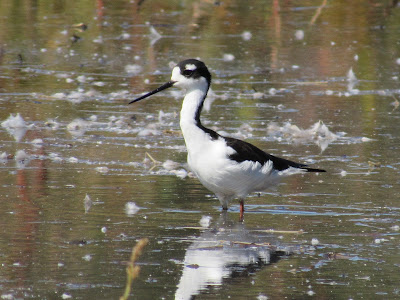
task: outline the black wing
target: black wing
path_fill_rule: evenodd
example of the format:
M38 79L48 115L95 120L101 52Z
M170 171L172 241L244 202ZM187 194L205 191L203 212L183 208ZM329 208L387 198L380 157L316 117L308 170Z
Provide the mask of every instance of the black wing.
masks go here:
M269 161L272 161L275 170L281 171L289 168L290 167L298 168L306 170L309 172L327 172L321 169L308 168L307 165L298 163L288 160L274 156L263 151L255 146L251 144L234 138L226 137L221 137L225 139L227 145L232 148L237 152L230 155L229 158L238 162L242 162L247 160L250 161L258 162L262 165Z

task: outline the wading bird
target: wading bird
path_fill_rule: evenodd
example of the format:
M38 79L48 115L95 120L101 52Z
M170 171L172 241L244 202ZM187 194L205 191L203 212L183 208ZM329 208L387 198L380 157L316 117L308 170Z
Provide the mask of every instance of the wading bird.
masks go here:
M239 199L240 207L240 220L243 220L244 206L244 200L247 195L253 192L262 191L274 184L282 177L298 173L309 172L326 172L321 169L310 168L305 165L271 155L251 144L238 139L223 136L212 130L203 126L200 120L200 116L211 82L211 74L204 63L195 59L187 59L179 63L172 71L171 80L154 90L130 102L130 104L139 101L168 88L175 86L186 90L180 114L180 125L186 145L188 154L187 161L190 168L204 186L215 194L221 203L223 210L227 210L229 202L235 198Z

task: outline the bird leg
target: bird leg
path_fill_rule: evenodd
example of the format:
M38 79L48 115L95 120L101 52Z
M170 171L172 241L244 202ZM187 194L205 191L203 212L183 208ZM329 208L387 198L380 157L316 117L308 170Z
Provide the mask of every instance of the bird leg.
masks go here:
M239 200L240 206L240 211L239 222L243 222L244 218L244 200L242 199Z

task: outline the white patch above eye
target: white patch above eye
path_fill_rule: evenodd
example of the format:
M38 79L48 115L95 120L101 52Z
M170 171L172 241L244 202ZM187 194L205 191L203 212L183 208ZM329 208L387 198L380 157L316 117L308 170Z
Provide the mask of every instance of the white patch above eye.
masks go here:
M186 64L185 66L185 70L191 70L192 71L196 69L197 67L193 64Z
M172 72L171 79L172 81L176 81L177 82L181 81L185 78L181 73L179 68L178 66L174 68Z

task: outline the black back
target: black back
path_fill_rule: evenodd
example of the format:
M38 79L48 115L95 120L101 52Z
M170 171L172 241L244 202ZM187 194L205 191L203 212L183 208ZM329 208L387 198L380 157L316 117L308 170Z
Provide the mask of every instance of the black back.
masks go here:
M228 146L234 149L235 153L230 155L229 159L233 160L239 163L246 161L258 162L262 165L270 161L272 161L274 169L280 171L286 170L290 167L296 168L303 169L309 172L326 172L325 170L312 168L307 167L307 165L298 163L285 159L277 157L267 153L255 146L247 142L237 139L229 137L225 137L220 135L214 131L205 127L201 125L199 127L205 132L213 139L223 138Z
M229 158L238 162L249 161L258 162L262 165L268 162L268 161L272 161L274 169L282 171L291 167L298 168L306 170L310 172L325 172L325 170L309 168L308 169L307 165L298 163L288 160L274 156L263 151L257 147L249 143L236 139L227 137L223 137L229 147L233 148L237 152L229 156Z

